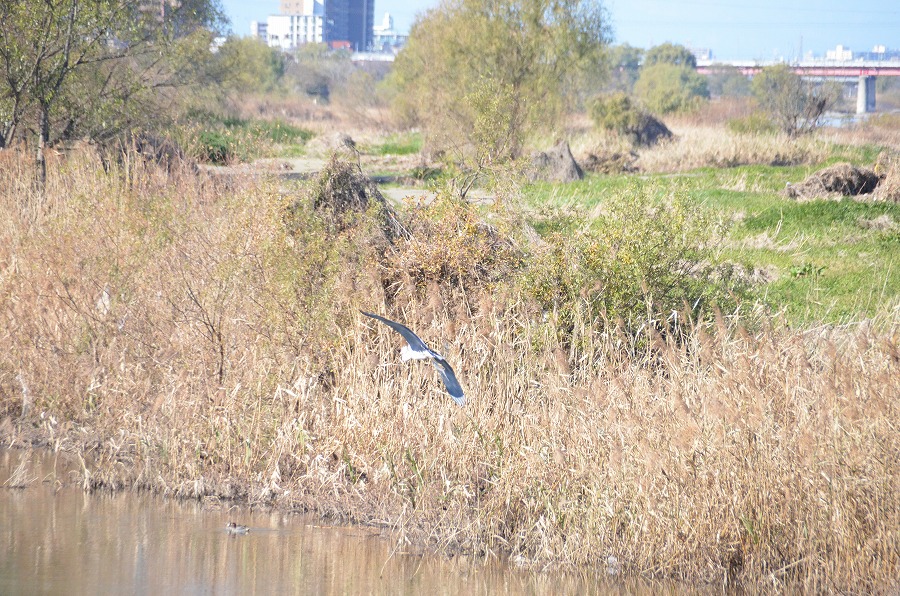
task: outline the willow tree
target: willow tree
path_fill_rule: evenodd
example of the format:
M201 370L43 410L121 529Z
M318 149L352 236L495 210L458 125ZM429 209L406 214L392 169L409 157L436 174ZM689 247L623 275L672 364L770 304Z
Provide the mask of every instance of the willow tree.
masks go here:
M160 115L158 91L184 84L202 61L197 58L209 53L212 30L223 22L217 0L0 0L0 148L33 134L37 145L38 183L42 188L46 173L43 156L45 147L72 138L107 139L140 120L148 121Z
M609 35L606 12L598 0L446 0L439 7L429 11L414 24L406 47L398 55L392 76L397 92L395 104L404 114L422 127L430 145L441 150L451 150L472 159L476 168L518 157L529 132L553 128L591 72L598 69Z
M818 126L823 115L839 101L841 96L841 88L839 84L831 82L819 83L804 80L785 63L763 68L753 79L751 83L752 92L759 105L784 132L791 136L795 136L812 131Z
M635 94L650 111L660 114L691 111L695 109L705 100L709 98L708 82L704 76L696 72L696 58L685 46L669 43L665 43L648 50L645 55L644 63L634 89Z

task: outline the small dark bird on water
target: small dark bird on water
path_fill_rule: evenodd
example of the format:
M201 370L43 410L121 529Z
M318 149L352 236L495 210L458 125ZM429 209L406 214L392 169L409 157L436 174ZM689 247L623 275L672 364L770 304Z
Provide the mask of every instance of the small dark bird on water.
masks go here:
M408 345L401 347L401 360L405 362L411 359L430 359L441 377L449 394L458 405L462 406L465 402L464 392L451 366L441 355L431 349L408 327L375 314L359 311L364 315L382 322L398 332L406 341Z
M250 528L246 526L240 525L233 521L230 521L226 526L226 531L230 534L241 534L241 535L249 533Z

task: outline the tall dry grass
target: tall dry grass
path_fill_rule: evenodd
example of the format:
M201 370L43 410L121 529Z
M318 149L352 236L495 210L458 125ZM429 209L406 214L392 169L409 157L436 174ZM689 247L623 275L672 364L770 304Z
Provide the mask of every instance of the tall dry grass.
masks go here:
M896 591L900 568L900 327L896 313L879 323L795 332L773 322L750 328L720 315L707 322L684 322L686 340L677 344L650 330L636 339L575 311L561 330L557 312L544 312L503 282L469 287L416 281L384 272L371 225L337 231L310 212L284 225L297 198L258 178L219 181L146 168L139 163L106 175L89 156L77 155L52 163L48 194L24 215L20 192L27 167L5 152L0 177L0 413L5 444L39 441L84 455L86 486L145 487L171 495L231 497L395 527L410 541L446 552L509 553L537 563L604 569L614 560L623 571L777 591ZM433 370L422 362L399 364L397 335L357 313L361 307L405 321L454 364L469 399L460 409L445 394Z
M833 154L833 144L821 136L806 136L792 139L782 134L758 133L736 133L719 126L699 124L687 121L666 122L675 136L672 140L637 150L638 157L634 164L639 170L647 172L681 172L703 167L732 167L742 165L794 165L820 163ZM626 154L633 149L626 140L610 135L601 135L586 128L573 132L572 153L582 160L590 153L597 155Z
M830 142L854 146L874 146L886 148L895 153L900 150L900 117L895 113L880 113L871 115L866 119L852 126L825 129L822 136Z
M729 167L751 164L780 165L793 165L822 162L831 154L829 144L813 136L791 139L782 134L745 134L735 133L711 126L673 126L673 133L677 136L673 142L661 144L642 153L637 164L642 170L656 172L681 171L704 167Z

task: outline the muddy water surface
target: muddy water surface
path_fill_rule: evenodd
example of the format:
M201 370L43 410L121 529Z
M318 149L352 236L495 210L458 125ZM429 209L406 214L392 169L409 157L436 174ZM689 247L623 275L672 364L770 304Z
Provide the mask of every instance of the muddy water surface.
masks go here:
M395 541L375 529L325 526L310 517L164 499L140 492L84 492L78 484L78 466L50 453L0 450L0 594L454 594L558 594L628 592L656 592L659 587L613 584L603 578L525 572L494 561L462 557L414 556L400 552ZM224 529L229 520L251 527L247 535L231 535Z

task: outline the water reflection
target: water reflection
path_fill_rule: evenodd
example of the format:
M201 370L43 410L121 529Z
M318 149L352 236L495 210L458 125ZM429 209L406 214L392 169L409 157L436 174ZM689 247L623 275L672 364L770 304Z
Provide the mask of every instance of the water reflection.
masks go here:
M31 465L26 475L33 480L24 488L9 488L9 481L0 490L0 594L45 593L88 594L114 593L241 594L263 593L332 594L507 594L633 592L637 586L615 586L580 577L519 572L501 564L465 558L417 557L392 552L392 542L369 528L324 527L307 518L281 513L205 507L195 502L180 502L132 492L86 494L71 482L72 466L53 455L0 450L0 484L11 476L23 458ZM226 523L233 520L251 527L249 534L237 536L226 531Z

